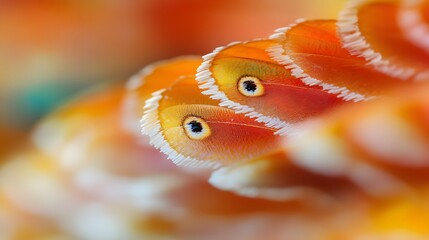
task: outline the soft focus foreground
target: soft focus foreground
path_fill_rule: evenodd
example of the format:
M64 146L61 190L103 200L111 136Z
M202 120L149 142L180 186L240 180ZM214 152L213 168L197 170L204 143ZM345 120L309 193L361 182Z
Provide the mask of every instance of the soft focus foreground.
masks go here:
M0 239L352 239L429 239L429 139L429 81L429 34L428 1L389 0L350 1L344 9L343 1L300 2L274 1L197 1L61 2L2 2L0 53L4 71L0 72L1 87L0 164ZM269 35L276 27L283 27L266 39L230 44L202 57L206 53L233 40L245 40ZM338 16L338 20L300 21L285 27L299 17L314 19ZM77 97L51 111L75 91L83 88ZM140 65L171 56L175 57L148 65L138 72ZM48 111L52 112L33 124L34 120ZM380 14L387 20L379 22Z

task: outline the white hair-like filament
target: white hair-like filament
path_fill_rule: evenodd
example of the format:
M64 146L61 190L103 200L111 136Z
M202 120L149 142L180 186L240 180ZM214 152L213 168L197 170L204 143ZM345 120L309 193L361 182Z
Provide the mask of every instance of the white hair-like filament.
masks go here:
M269 54L272 59L278 63L284 66L287 70L291 71L291 75L300 80L305 84L309 86L320 86L325 91L332 94L336 95L341 98L347 101L352 101L357 102L371 99L372 97L365 96L361 94L353 92L348 89L344 86L336 86L332 84L326 83L321 80L315 78L311 76L307 73L291 59L291 57L286 54L281 42L287 41L286 36L287 32L292 28L296 26L301 23L307 21L304 19L299 19L293 24L287 27L277 29L274 34L270 36L270 38L279 42L279 43L271 47L266 50Z
M143 134L149 136L151 145L158 149L163 153L167 155L167 158L173 161L177 165L188 167L197 168L218 168L222 165L217 161L206 161L200 160L187 156L185 156L174 149L171 146L166 140L161 130L162 130L159 117L159 113L158 109L159 105L159 101L163 98L163 93L166 91L163 89L153 93L151 98L146 101L144 108L144 114L141 120L141 130Z
M235 113L244 115L253 119L258 122L264 123L269 128L279 129L280 131L275 134L286 134L293 128L293 124L287 123L281 120L277 117L270 116L266 116L258 112L252 107L235 102L229 99L218 87L211 71L212 63L217 54L225 49L239 44L244 44L248 42L233 42L226 46L217 48L211 53L203 56L203 62L200 66L197 71L196 79L203 94L210 96L210 98L220 101L219 106L226 107L232 109ZM257 39L252 41L262 40L261 39Z
M393 64L388 60L383 58L382 54L374 50L362 34L359 27L357 15L360 7L370 0L350 0L344 10L340 12L337 24L339 36L341 37L343 43L343 47L349 51L352 55L364 58L368 64L374 67L377 71L396 78L407 80L413 77L416 73L415 69L408 67Z

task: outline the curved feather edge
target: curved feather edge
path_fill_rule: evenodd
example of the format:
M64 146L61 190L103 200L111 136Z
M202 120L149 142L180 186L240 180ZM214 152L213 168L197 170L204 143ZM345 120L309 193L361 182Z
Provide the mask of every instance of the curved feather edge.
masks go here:
M283 121L276 117L266 116L256 111L254 108L231 101L224 93L219 90L218 86L216 86L210 67L212 66L212 62L219 52L229 47L234 46L240 44L244 44L248 41L245 42L233 42L225 46L216 48L212 53L203 56L203 62L197 70L196 79L198 83L199 87L204 95L208 95L212 99L220 101L219 106L228 108L232 109L235 113L244 115L253 119L258 122L263 123L269 128L280 129L280 131L274 134L287 134L293 128L293 124L287 123ZM262 40L260 39L256 39L252 41Z
M158 149L163 153L167 155L167 158L177 165L188 167L197 168L210 168L215 169L221 166L220 162L204 161L200 160L190 157L185 156L179 153L171 147L164 137L161 131L161 127L159 118L158 113L159 101L163 98L163 94L167 89L163 89L153 93L151 98L146 101L144 108L144 112L143 116L141 120L141 130L142 134L149 136L151 145Z
M146 82L146 78L154 72L158 68L169 63L170 63L182 60L187 60L200 59L202 56L194 55L184 55L165 60L161 60L150 64L144 67L138 72L129 78L125 84L125 89L127 93L123 101L123 112L122 121L124 128L130 132L135 134L139 134L140 128L138 121L141 117L140 113L135 112L137 106L139 101L138 95L135 91L143 86Z
M364 96L364 95L352 92L348 89L346 87L336 86L332 84L325 83L318 79L312 77L308 74L291 59L285 52L281 44L278 44L271 47L266 50L269 54L272 59L282 65L287 69L291 71L291 75L300 80L305 84L309 86L320 86L325 91L331 94L337 95L337 97L341 98L347 101L352 101L356 102L361 101L372 99L372 97ZM287 27L277 29L274 34L269 38L280 42L286 41L286 33L292 28L301 23L307 21L304 19L299 19L294 23Z
M387 75L404 80L412 79L416 74L416 70L411 68L397 66L382 57L381 53L375 51L366 40L359 29L357 13L358 13L358 8L371 0L351 0L340 13L337 21L338 33L341 38L344 48L348 50L350 54L359 57L363 57L367 62L367 64L373 66L378 71Z
M165 60L161 60L150 64L144 67L138 72L129 78L125 86L128 91L137 89L145 84L145 78L150 75L154 72L154 70L163 65L173 62L181 60L190 60L198 58L200 58L200 56L196 55L184 55Z
M242 196L254 198L260 198L284 202L284 201L305 200L310 199L317 200L318 205L325 205L330 203L334 203L335 199L327 194L310 187L301 186L287 187L282 188L264 187L256 187L242 186L241 179L233 179L238 175L229 176L229 167L222 167L212 173L209 179L209 183L215 187L222 190L226 191L230 191ZM312 201L312 205L316 202ZM238 176L242 177L243 175Z

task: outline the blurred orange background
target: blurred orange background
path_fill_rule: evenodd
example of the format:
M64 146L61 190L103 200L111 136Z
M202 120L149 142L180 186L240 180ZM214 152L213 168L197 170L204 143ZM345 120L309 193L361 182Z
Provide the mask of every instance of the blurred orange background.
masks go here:
M284 203L254 198L248 198L214 188L208 182L206 172L183 171L150 146L146 137L124 125L124 83L147 64L181 55L204 55L227 43L268 37L278 28L287 26L299 18L316 19L335 19L347 0L130 0L0 0L0 238L15 236L7 239L61 239L54 237L71 235L78 239L141 239L141 236L182 236L182 238L155 238L160 239L198 239L212 235L212 239L238 238L258 239L259 235L269 239L286 234L315 236L310 239L346 239L338 236L348 236L356 233L363 239L371 239L364 234L390 234L392 229L427 234L429 209L423 199L393 199L385 205L369 206L363 199L350 197L350 201L321 212L314 212L293 202ZM397 232L399 239L404 232Z
M123 0L61 1L47 0L39 1L23 0L19 1L0 0L0 125L25 130L31 127L35 121L83 89L100 82L124 81L148 63L173 56L194 54L201 55L211 52L215 47L227 44L232 41L254 39L268 36L277 28L286 26L298 18L336 18L337 14L344 4L345 0L304 0L300 1L282 0L214 0L210 1L188 0Z

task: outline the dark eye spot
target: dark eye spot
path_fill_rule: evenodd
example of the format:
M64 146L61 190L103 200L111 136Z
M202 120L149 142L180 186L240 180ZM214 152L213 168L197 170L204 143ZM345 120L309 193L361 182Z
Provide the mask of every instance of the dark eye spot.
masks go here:
M188 124L190 127L192 132L195 133L201 133L203 130L202 124L200 122L194 121L189 122Z
M210 127L205 120L199 117L193 116L187 116L185 120L183 121L182 125L186 135L191 139L194 140L202 140L210 136L211 135L211 131Z
M243 95L247 97L258 97L263 95L264 93L264 88L261 82L257 77L251 76L244 76L239 79L237 87L239 92Z
M254 92L256 91L257 87L257 86L254 81L248 80L247 80L243 82L244 87L247 91Z

